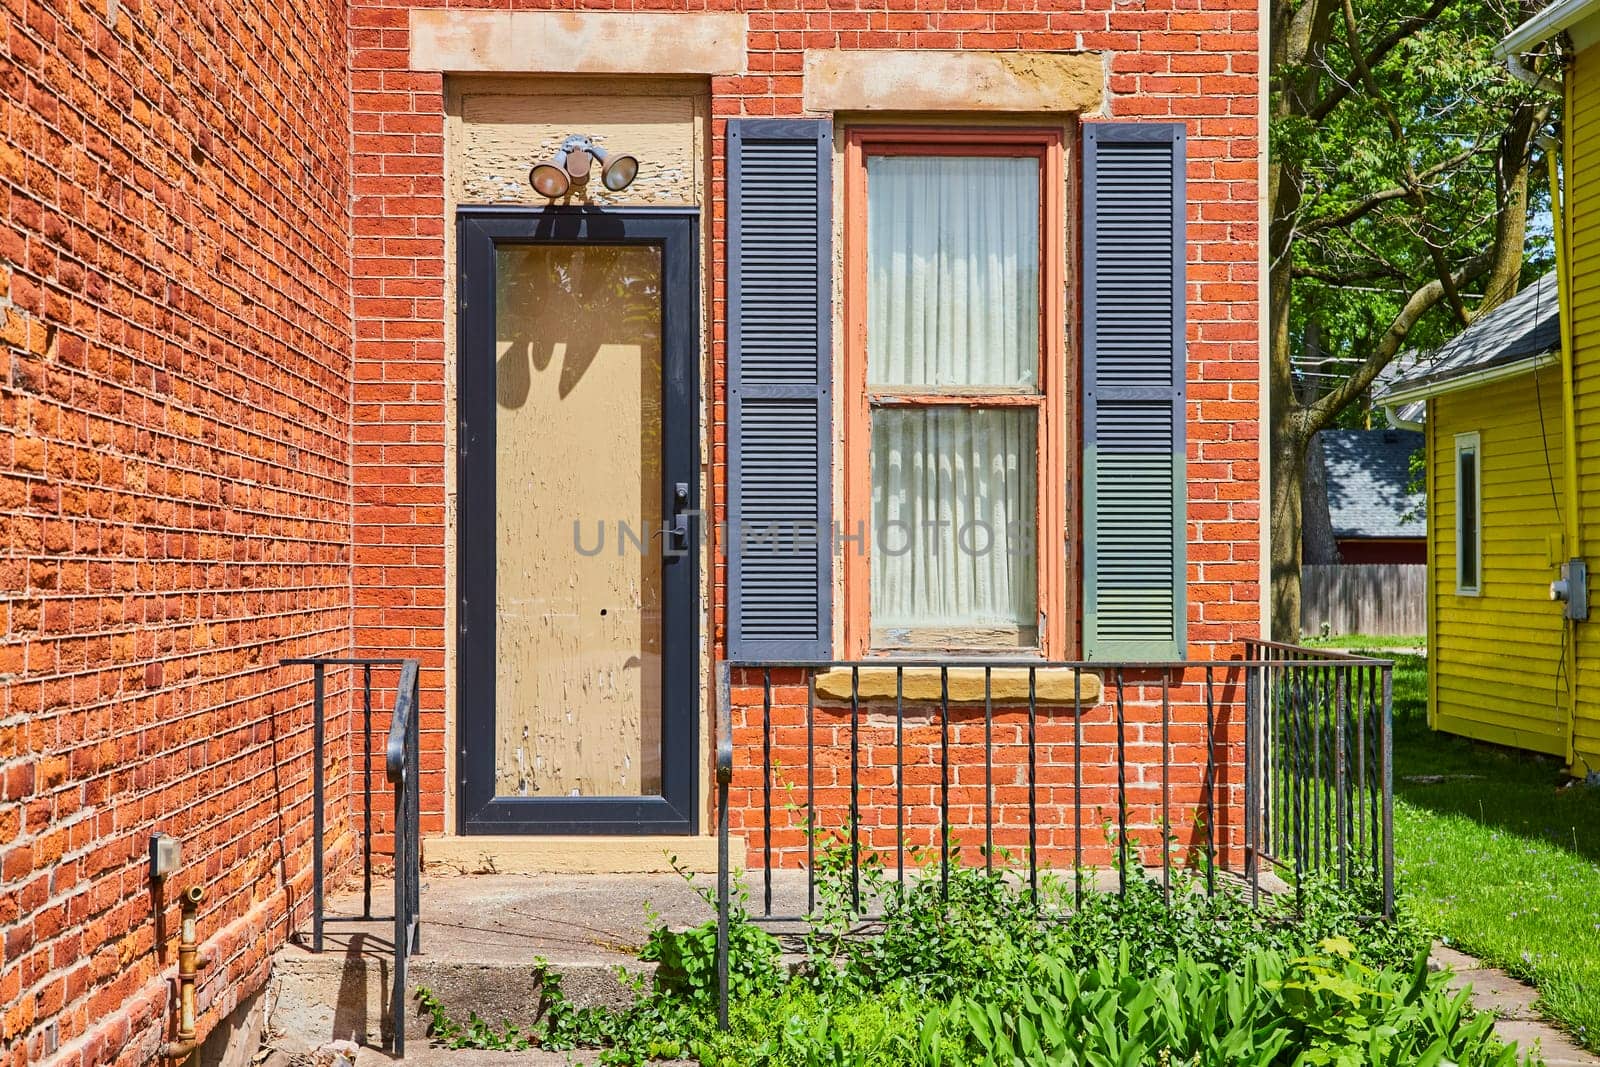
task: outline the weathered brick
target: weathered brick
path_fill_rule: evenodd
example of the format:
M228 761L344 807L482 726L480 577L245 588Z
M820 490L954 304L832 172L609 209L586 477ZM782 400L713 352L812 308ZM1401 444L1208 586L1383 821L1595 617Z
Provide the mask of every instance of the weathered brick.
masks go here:
M444 97L439 74L408 71L405 5L173 0L154 24L123 15L112 28L85 7L0 0L15 83L1 86L9 130L0 152L0 296L0 402L9 436L0 441L0 586L13 590L0 656L0 862L0 918L19 947L0 961L6 1067L40 1049L38 1023L56 1020L71 1064L136 1063L168 1011L137 841L156 827L185 837L186 877L209 882L202 928L238 949L208 985L247 991L286 932L285 899L307 891L309 798L302 789L279 810L260 777L275 759L287 781L305 781L308 686L275 667L278 658L355 646L380 654L425 649L424 815L428 827L443 825L442 695L447 585ZM711 376L711 500L726 499L726 191L722 176L726 117L800 114L803 48L1082 49L1110 52L1110 117L1186 120L1190 133L1190 634L1193 653L1217 654L1256 634L1259 568L1257 12L1233 0L1193 0L1178 11L1082 0L870 0L847 11L780 0L750 8L747 73L710 79ZM1040 841L1057 858L1074 846L1069 734L1049 743L1036 800L1057 828ZM1142 763L1136 812L1146 840L1196 802L1202 747L1186 733L1166 813ZM995 840L1024 845L1025 803L1012 708ZM970 717L957 718L953 814L970 825L983 809ZM905 773L919 835L936 826L938 779L927 737ZM893 754L875 725L866 751L873 842L882 842ZM1099 761L1085 766L1086 804L1098 811L1114 799L1103 707L1084 722ZM783 686L773 718L791 758L803 742L803 687ZM743 685L735 736L746 773L759 757L759 702ZM760 803L760 775L742 775L736 824L747 828ZM726 574L719 560L709 577L717 648L726 614ZM1190 677L1173 705L1179 726L1194 728L1199 707ZM779 851L804 850L798 824L783 822L771 834ZM1142 744L1151 725L1146 685L1128 723ZM835 776L818 788L834 817L849 791ZM283 832L288 863L258 863ZM346 714L349 677L339 675L334 715ZM1055 712L1038 725L1047 734L1067 726ZM847 746L835 718L826 744ZM333 803L334 837L348 809ZM266 74L250 56L277 56Z

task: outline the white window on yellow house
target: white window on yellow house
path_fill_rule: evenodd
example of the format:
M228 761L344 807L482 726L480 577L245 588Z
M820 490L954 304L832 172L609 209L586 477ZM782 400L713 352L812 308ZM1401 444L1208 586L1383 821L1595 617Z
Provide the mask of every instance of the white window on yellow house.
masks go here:
M1481 589L1482 574L1481 543L1481 445L1478 432L1460 434L1455 437L1456 523L1456 590L1459 595L1478 595Z

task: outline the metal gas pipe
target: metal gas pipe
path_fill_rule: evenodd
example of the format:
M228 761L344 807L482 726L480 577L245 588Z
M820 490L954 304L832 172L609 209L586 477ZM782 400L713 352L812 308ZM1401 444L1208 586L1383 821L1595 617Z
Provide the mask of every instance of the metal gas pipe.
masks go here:
M197 1048L196 1031L196 985L200 964L196 929L198 909L204 895L202 887L192 887L184 892L180 900L181 922L178 962L178 1017L175 1040L164 1043L161 1048L161 1056L181 1061L191 1055Z

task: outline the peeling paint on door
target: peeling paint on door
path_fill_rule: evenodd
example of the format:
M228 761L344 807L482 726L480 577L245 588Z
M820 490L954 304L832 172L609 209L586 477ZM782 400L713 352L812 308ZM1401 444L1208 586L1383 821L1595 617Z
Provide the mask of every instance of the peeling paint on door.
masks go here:
M536 245L502 247L497 253L496 495L497 499L496 793L503 796L630 796L659 794L661 787L661 550L662 487L661 472L661 267L659 250L651 246ZM625 525L638 539L608 537L601 552L594 552L597 522L610 534Z

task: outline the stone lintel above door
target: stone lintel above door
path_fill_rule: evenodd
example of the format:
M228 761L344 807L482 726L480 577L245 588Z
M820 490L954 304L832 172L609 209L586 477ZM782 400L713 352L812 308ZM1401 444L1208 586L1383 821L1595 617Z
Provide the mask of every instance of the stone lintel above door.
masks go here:
M410 13L411 69L455 73L682 75L738 74L744 71L747 59L747 18L743 13L498 11L413 8Z

